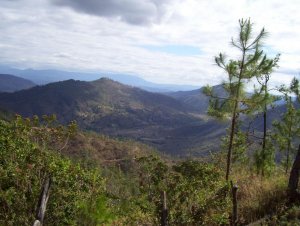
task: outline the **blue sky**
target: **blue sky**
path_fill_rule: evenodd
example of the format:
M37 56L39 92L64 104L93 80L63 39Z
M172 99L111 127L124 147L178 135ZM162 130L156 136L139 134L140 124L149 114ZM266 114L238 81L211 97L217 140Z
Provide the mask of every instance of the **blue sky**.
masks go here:
M214 63L214 57L220 52L224 52L231 57L239 57L238 53L232 49L229 43L232 37L236 35L238 30L238 19L250 17L254 23L254 32L258 32L264 26L269 33L268 37L265 42L267 46L266 50L269 55L281 54L279 69L274 72L272 79L274 85L288 83L293 76L299 76L300 68L300 19L299 12L300 0L213 0L115 0L0 0L0 53L0 63L20 68L51 69L92 72L99 71L107 71L138 75L142 78L157 83L187 84L201 86L208 83L212 85L220 83L226 76Z

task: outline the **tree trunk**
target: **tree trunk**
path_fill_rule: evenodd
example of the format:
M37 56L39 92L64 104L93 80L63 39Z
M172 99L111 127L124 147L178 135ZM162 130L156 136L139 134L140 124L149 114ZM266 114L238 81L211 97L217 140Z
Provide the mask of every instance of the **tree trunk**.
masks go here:
M167 218L168 218L167 200L166 193L164 190L161 194L162 205L161 216L161 226L167 226L168 224Z
M232 196L232 202L233 206L232 207L232 214L231 225L233 226L237 226L238 224L238 210L237 197L237 193L238 187L237 185L233 185L232 181L231 180Z
M300 145L299 145L297 154L291 170L289 180L288 186L288 190L291 202L295 202L295 201L299 200L300 196L300 195L297 190L298 188L299 177L300 167Z
M34 226L39 225L43 225L44 218L46 209L46 207L49 197L49 192L51 183L51 179L48 177L49 178L45 179L39 199L39 200L36 212L36 221L34 222Z
M230 172L231 166L232 152L233 144L234 134L236 122L236 113L234 110L231 126L230 137L228 151L227 156L227 160L226 177L226 181L230 180L229 179Z
M265 158L266 152L265 154L266 146L267 130L267 107L265 104L264 108L264 112L263 116L264 120L264 128L263 137L262 154L262 176L264 176L265 172L264 173L265 163Z
M243 53L240 70L238 79L238 83L237 90L235 94L235 100L233 112L232 117L231 128L229 144L228 148L227 159L226 177L226 181L230 180L229 179L230 172L231 166L232 153L234 136L235 130L236 122L238 118L237 112L239 103L239 96L241 83L243 74L246 49L243 49Z
M289 160L290 156L289 158L291 143L289 139L288 144L287 150L286 161L286 175L288 172L289 164Z
M292 133L291 135L292 131L292 125L291 121L293 120L290 120L289 124L288 139L287 155L286 156L286 174L288 173L289 163L290 153L291 145ZM291 102L291 99L290 100Z

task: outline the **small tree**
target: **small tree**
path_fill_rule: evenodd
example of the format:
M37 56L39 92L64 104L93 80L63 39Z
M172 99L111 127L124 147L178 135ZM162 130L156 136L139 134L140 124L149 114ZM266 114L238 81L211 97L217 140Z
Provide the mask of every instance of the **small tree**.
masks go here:
M291 155L295 150L293 143L295 140L295 138L300 136L300 109L297 109L296 105L292 99L291 95L296 95L298 101L299 103L299 82L295 77L291 83L289 88L282 86L278 90L284 94L284 99L286 103L286 112L282 116L281 121L273 121L273 125L275 129L275 134L274 136L278 144L280 150L283 151L285 150L285 154L286 158L285 163L285 170L287 174L290 165L290 161Z
M265 64L261 71L256 75L256 79L259 86L257 89L254 85L254 93L251 98L251 102L248 103L248 108L250 112L254 112L256 114L262 112L263 128L262 147L261 151L257 151L255 155L255 160L258 174L260 173L264 176L266 168L271 164L274 163L274 148L270 139L267 129L267 119L268 109L278 98L270 93L271 89L269 87L270 76L273 68L276 67L279 60L279 54L273 59L266 59L264 62Z
M210 104L208 110L208 114L219 118L225 118L229 117L231 121L231 127L230 125L228 148L226 170L226 180L230 179L229 178L231 166L232 152L234 145L235 136L237 133L237 124L239 120L239 115L245 111L245 103L250 100L245 94L244 87L245 83L254 77L262 73L267 74L270 72L275 65L267 63L268 59L261 48L263 38L267 35L263 27L257 36L253 37L252 30L253 25L249 19L241 19L239 22L239 33L236 40L232 39L231 44L240 51L241 55L239 59L232 59L227 61L225 55L221 53L215 59L216 64L226 72L228 80L223 83L223 87L226 93L223 97L216 95L211 87L207 86L203 91L206 95L210 97Z

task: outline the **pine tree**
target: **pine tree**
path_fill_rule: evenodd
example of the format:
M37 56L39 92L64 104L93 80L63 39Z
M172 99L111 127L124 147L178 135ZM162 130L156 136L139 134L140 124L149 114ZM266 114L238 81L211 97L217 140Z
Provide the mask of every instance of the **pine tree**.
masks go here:
M236 40L232 39L231 43L233 47L238 49L241 54L240 58L227 60L225 54L220 53L215 59L216 64L226 72L227 76L227 80L222 85L226 93L226 95L222 97L216 95L211 87L207 86L203 91L206 95L210 97L210 104L208 110L209 115L219 118L230 118L231 122L229 133L229 138L227 155L226 174L226 180L230 179L229 178L231 166L232 152L234 146L234 142L237 131L237 125L239 121L239 115L245 111L245 107L248 100L247 96L245 94L245 83L261 73L267 74L272 69L272 65L266 67L268 59L261 48L262 44L262 41L266 35L265 29L264 28L259 32L257 36L253 37L252 30L253 25L249 19L241 19L239 22L239 33Z
M258 173L261 173L263 177L266 169L270 164L274 163L274 159L272 160L274 153L274 149L267 130L267 119L268 109L278 98L270 93L270 89L269 85L270 77L273 68L277 66L279 59L279 54L273 59L267 59L264 61L265 65L263 66L261 71L256 75L256 79L259 86L258 88L254 87L254 93L251 98L251 101L248 102L248 106L249 112L256 113L254 114L262 113L263 127L262 147L261 151L257 150L255 154L255 160Z
M284 99L286 103L286 112L282 116L281 121L273 121L273 125L275 129L275 134L274 136L278 144L280 150L283 151L285 150L285 155L286 159L284 164L286 173L287 173L290 166L290 162L291 154L296 150L293 144L296 138L300 136L300 109L297 109L295 103L292 99L291 95L295 95L299 104L300 100L299 90L300 90L299 84L299 80L294 78L291 83L289 88L282 86L278 90L284 94Z

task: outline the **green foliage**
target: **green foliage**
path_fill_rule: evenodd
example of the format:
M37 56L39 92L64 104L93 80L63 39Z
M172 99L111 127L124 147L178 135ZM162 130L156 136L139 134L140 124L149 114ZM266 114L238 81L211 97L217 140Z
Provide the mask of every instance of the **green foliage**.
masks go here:
M99 170L87 170L54 152L50 150L50 147L41 147L40 142L36 143L32 140L33 130L38 129L32 127L28 119L23 120L20 116L12 123L0 121L0 189L0 225L30 225L33 223L35 211L44 177L51 176L52 180L52 184L46 213L45 224L50 225L72 225L76 224L79 218L79 213L82 213L82 204L89 202L92 198L96 200L105 192L104 181L100 174ZM88 213L93 216L93 212Z
M233 163L240 164L244 164L248 162L248 156L247 149L248 145L247 141L247 133L239 129L239 125L241 124L240 122L236 125L238 126L237 131L233 139L232 160ZM222 141L221 150L224 151L227 149L230 141L229 137L230 129L227 129L227 135L223 137L222 136Z
M167 190L168 186L168 176L170 172L170 168L157 156L151 155L147 157L142 157L138 159L139 167L138 169L140 193L145 200L145 202L143 207L144 211L148 211L153 217L153 223L158 224L160 218L161 198L161 192Z
M108 198L104 195L99 195L95 197L90 197L86 202L86 200L81 203L80 206L79 216L77 222L78 225L85 225L94 226L107 224L112 223L115 218L115 215L107 208Z
M300 210L299 206L292 206L292 207L285 211L283 214L276 218L273 218L269 224L271 225L271 223L284 226L290 226L295 225L295 226L300 224Z
M135 198L139 213L143 213L144 219L148 218L148 224L156 225L159 224L161 209L161 192L166 190L167 196L167 200L169 212L169 221L170 225L215 225L228 222L228 214L227 210L230 206L228 197L226 196L227 192L227 186L221 179L221 171L212 164L205 163L197 161L184 161L172 165L168 165L159 158L155 156L143 157L138 160L139 166L137 170L139 191Z
M290 91L295 94L298 100L299 103L300 101L300 85L299 80L294 77L292 81L291 82L290 87Z
M214 165L197 161L185 161L173 166L174 174L168 191L170 207L170 222L175 225L181 225L188 224L193 225L197 224L208 225L218 225L222 223L228 223L228 212L226 212L229 206L229 197L226 197L228 186L222 181L221 177L222 175L219 169L214 166Z
M278 57L269 60L261 48L263 39L266 35L264 28L257 34L259 35L253 37L252 30L253 25L249 19L241 19L239 22L239 33L236 40L232 38L231 43L233 47L237 48L241 55L238 59L233 59L227 60L225 54L220 53L215 59L216 64L222 69L224 70L227 75L227 79L223 84L223 88L226 93L226 96L219 96L214 94L213 90L209 87L204 88L204 93L210 97L210 104L208 110L208 114L214 117L223 119L229 117L231 121L231 125L229 135L229 139L224 141L228 146L226 180L228 180L231 166L231 159L234 151L238 151L244 153L244 150L239 147L244 141L245 139L238 129L239 118L240 114L253 112L250 104L252 100L245 94L245 83L256 77L260 82L260 78L264 76L269 76L275 66L277 66Z
M274 122L274 126L279 134L282 135L280 138L283 139L283 143L285 143L285 144L289 141L291 141L292 137L299 135L300 131L299 127L300 123L300 113L291 103L287 103L287 110L282 116L282 117L281 121L276 121ZM282 142L280 142L279 143L281 148L286 148L286 145L282 146Z
M291 164L291 160L290 159L294 154L296 150L294 146L295 141L300 135L300 109L297 109L294 104L291 97L292 94L299 95L299 84L298 80L294 78L291 83L289 88L285 87L286 86L281 86L279 90L284 94L284 98L286 103L286 112L282 116L280 121L274 121L273 126L275 131L273 136L277 143L280 151L286 152L285 153L286 160L283 162L287 172Z
M136 159L136 165L133 165L133 170L124 172L116 168L105 169L105 178L108 178L108 184L107 193L110 201L114 207L114 213L119 217L112 223L118 225L159 225L161 212L162 203L161 192L166 190L169 215L168 221L170 225L214 225L227 224L230 211L230 196L228 196L228 186L222 179L223 174L214 164L189 160L171 163L164 160L158 156L151 155L142 157Z
M246 113L250 113L261 114L263 123L263 133L261 145L262 146L261 150L256 149L254 157L257 173L261 173L263 176L267 173L270 173L270 171L274 166L275 162L274 153L274 148L270 139L270 133L268 130L267 126L268 108L273 105L278 98L270 94L269 85L270 75L274 68L278 66L279 56L281 55L277 55L274 59L268 59L264 56L265 60L261 62L262 66L256 76L257 83L260 85L257 89L254 85L254 93L251 98L246 104L248 105Z
M269 74L276 65L277 61L276 59L268 59L261 49L261 43L266 34L265 30L263 28L255 38L252 38L252 24L249 19L245 20L239 20L240 30L237 40L232 39L231 44L241 52L241 58L235 60L233 59L227 60L225 54L220 53L215 59L216 64L225 71L228 76L227 80L223 83L223 87L227 94L226 96L220 97L214 94L212 89L208 87L203 90L205 94L211 97L211 108L223 112L224 118L227 113L230 118L232 116L232 112L235 107L236 103L241 104L246 104L249 98L245 94L244 87L244 83L253 78L261 76L264 74ZM245 108L240 108L236 111L245 111Z
M264 172L263 176L264 175L271 175L271 173L274 169L276 167L275 160L275 148L273 144L273 141L269 136L266 140L266 146L263 152L260 149L256 149L254 155L254 159L255 167L258 175L260 172Z
M42 116L42 121L37 115L33 116L32 121L29 117L25 119L25 123L30 127L31 131L30 135L32 140L41 148L47 149L49 146L53 150L61 152L66 146L69 141L70 137L74 136L77 131L77 125L75 121L71 121L67 126L63 126L59 124L55 114L49 116L45 115Z
M39 122L38 126L32 126L32 120L19 118L12 123L1 121L0 142L1 157L0 180L0 225L17 225L32 224L41 186L45 177L51 175L53 181L46 213L45 224L56 225L159 225L161 210L161 192L166 190L170 225L228 225L231 208L231 199L228 185L223 179L223 174L218 164L192 160L169 162L156 155L138 157L130 163L130 167L123 165L103 168L100 173L96 165L85 168L58 154L56 146L53 146L55 150L49 149L49 138L45 139L45 143L36 138L38 142L34 142L33 134L39 134L37 128L44 131L59 130L59 127L44 126L43 122ZM244 135L237 135L241 139L235 140L237 148L240 141L240 148L244 141ZM241 191L243 197L247 196L248 188ZM235 161L243 163L240 153ZM242 204L246 206L242 213L247 217L246 211L248 203ZM255 206L250 206L252 213L256 211ZM259 192L258 188L250 193ZM54 134L50 132L51 137L55 138ZM67 131L66 127L61 134ZM69 137L65 134L65 140ZM264 201L254 203L259 204Z

